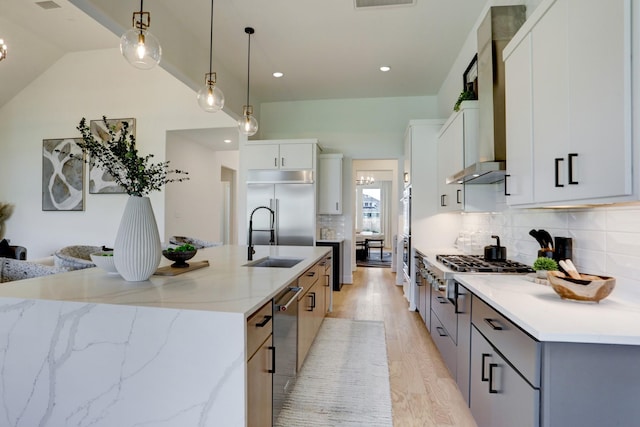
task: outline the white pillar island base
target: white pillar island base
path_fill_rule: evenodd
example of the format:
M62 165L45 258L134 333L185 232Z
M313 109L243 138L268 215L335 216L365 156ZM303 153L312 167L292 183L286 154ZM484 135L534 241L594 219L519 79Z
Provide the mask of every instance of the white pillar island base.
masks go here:
M172 277L154 276L148 281L133 283L95 268L7 283L0 285L0 426L36 426L243 426L246 422L246 319L329 251L325 247L256 247L255 259L268 255L301 258L305 260L291 268L246 268L246 246L223 246L199 251L193 261L208 259L211 266ZM171 264L167 259L161 265Z

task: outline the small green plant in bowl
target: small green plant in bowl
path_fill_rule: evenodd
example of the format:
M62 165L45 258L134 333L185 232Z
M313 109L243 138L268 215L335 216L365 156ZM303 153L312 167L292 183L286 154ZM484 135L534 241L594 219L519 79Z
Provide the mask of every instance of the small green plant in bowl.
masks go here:
M179 268L185 268L189 266L189 265L186 261L194 257L197 252L197 248L189 243L173 248L173 246L162 251L164 257L174 262L170 267Z
M558 271L558 265L556 261L550 258L544 257L538 257L534 262L532 266L536 273L539 278L547 279L547 271Z

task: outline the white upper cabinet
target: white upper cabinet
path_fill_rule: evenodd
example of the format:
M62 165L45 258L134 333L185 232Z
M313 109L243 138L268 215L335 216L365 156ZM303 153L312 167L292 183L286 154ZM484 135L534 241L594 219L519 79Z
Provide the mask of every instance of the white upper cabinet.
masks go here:
M440 212L457 211L465 210L465 186L460 183L447 183L447 178L463 170L467 165L465 158L465 147L475 150L478 140L479 117L478 112L478 101L464 101L460 107L460 111L456 112L446 121L441 130L438 139L438 183L439 193L437 202ZM468 163L473 163L478 156L469 156Z
M342 214L342 174L343 154L322 154L318 156L318 214Z
M316 144L311 142L289 142L267 141L252 141L246 145L246 164L248 170L254 170L258 169L265 170L273 169L290 170L310 170L314 169L314 155Z
M631 81L631 20L629 0L544 0L505 49L508 175L506 184L507 202L512 205L550 205L568 202L593 203L613 201L632 194Z

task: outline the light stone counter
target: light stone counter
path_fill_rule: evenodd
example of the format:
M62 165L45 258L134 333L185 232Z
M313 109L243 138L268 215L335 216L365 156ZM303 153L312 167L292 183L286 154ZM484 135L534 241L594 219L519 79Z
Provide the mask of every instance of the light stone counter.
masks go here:
M147 282L127 282L96 268L8 283L0 285L0 425L7 426L172 426L244 426L246 418L246 352L245 319L329 251L327 247L280 247L256 246L255 260L268 255L302 258L306 259L292 268L246 268L246 246L223 246L199 251L193 261L208 259L211 266L173 277L154 276ZM162 265L171 264L163 259Z
M598 344L640 345L640 301L620 297L615 289L609 297L597 303L581 302L561 299L550 286L533 283L521 275L489 274L456 274L455 278L472 292L513 322L537 340L547 342L564 342Z

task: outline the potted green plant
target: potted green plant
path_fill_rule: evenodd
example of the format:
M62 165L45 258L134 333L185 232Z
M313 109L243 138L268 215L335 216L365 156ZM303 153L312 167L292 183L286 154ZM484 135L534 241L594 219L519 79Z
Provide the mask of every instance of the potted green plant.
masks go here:
M538 257L533 263L532 267L536 272L537 276L540 278L547 279L547 271L558 271L558 265L556 261L551 258L545 257Z
M86 160L92 166L98 167L113 176L114 181L125 189L129 196L120 224L114 245L114 264L119 274L127 281L145 281L156 271L161 259L161 246L158 228L148 194L162 189L165 184L172 182L180 182L188 179L187 172L175 169L170 169L168 161L152 163L153 153L142 157L137 150L135 137L130 133L127 121L123 121L122 129L118 132L108 122L104 115L103 121L110 137L104 140L98 140L87 124L86 118L82 118L77 129L81 132L82 140L77 142L83 153L90 157Z

